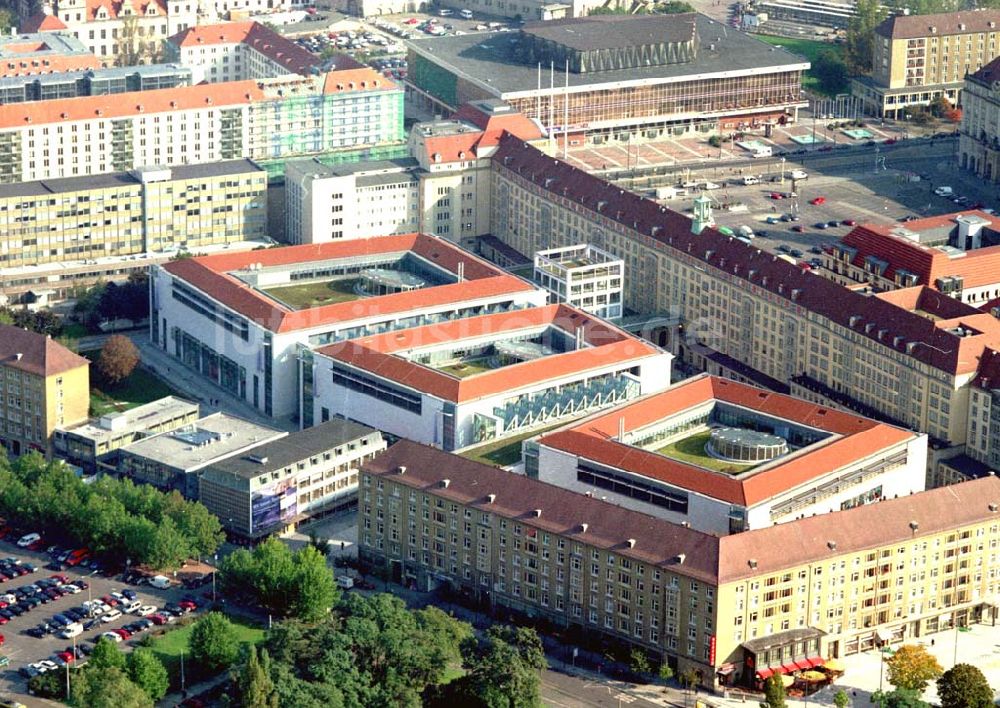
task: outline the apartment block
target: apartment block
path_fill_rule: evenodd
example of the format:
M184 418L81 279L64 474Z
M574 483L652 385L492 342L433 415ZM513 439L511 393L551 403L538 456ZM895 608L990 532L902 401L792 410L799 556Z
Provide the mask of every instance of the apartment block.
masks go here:
M677 671L694 670L703 685L760 688L765 678L881 646L924 640L938 631L996 619L995 594L1000 587L996 552L1000 543L1000 480L992 477L720 537L404 440L362 467L359 524L360 557L366 568L427 591L446 584L469 600L530 621L542 619L563 628L570 641L587 642L600 651L610 644L638 648Z
M89 361L46 336L8 325L0 325L0 439L0 443L9 455L18 456L34 450L51 457L53 450L52 439L55 428L87 421L89 405Z
M23 182L130 170L149 165L175 166L243 158L281 160L291 157L402 141L402 90L372 69L350 69L309 77L294 75L256 81L235 81L213 85L198 85L114 95L71 98L0 106L0 183Z
M623 315L624 262L608 253L588 244L579 244L571 247L544 250L534 253L534 280L549 292L553 302L567 303L603 318L615 320Z
M0 68L4 77L13 77L40 76L65 72L84 71L100 68L101 63L87 47L75 37L56 32L33 30L0 37Z
M229 246L249 248L266 240L267 210L267 173L250 160L240 159L207 164L138 168L128 172L0 185L0 271L8 301L15 302L29 292L54 300L63 300L74 288L104 279L118 280L149 265L150 259L137 260L135 256L155 256L162 261L181 251L196 252Z
M54 432L54 451L57 456L79 466L87 473L117 470L117 451L141 439L190 424L199 419L200 409L198 404L171 395L126 411L110 413L82 424L58 427Z
M944 97L953 105L960 103L965 75L977 72L1000 54L997 42L1000 37L1000 11L993 9L976 10L922 15L891 15L875 28L872 76L852 79L852 93L865 101L866 110L887 118L904 118L909 106L926 106L939 97Z
M131 67L117 67L67 71L38 75L29 74L4 76L0 81L0 100L4 104L110 94L118 94L191 85L191 70L176 64L156 64Z
M990 183L1000 181L1000 130L996 118L1000 108L1000 57L990 62L977 71L965 76L962 105L963 111L959 134L959 165Z
M255 447L244 454L215 463L199 475L199 501L221 520L226 532L248 540L258 540L268 535L290 531L304 520L353 505L357 499L359 467L386 449L386 443L378 431L346 420L335 419Z
M511 136L505 136L493 158L493 235L522 254L586 241L624 260L629 277L624 304L635 312L673 313L682 325L671 333L669 349L698 369L799 396L831 407L851 410L929 434L934 449L964 444L968 422L969 386L985 353L1000 346L1000 322L982 311L929 288L919 286L878 293L856 291L817 276L708 227L694 234L691 219L550 157Z

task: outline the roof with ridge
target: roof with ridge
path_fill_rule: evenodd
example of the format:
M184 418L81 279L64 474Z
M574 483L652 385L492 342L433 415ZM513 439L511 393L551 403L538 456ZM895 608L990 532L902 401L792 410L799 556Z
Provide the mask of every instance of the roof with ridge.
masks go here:
M883 20L875 29L876 34L894 39L911 39L930 36L938 36L995 31L1000 24L1000 9L982 9L919 15L892 15Z
M19 370L35 375L47 377L90 365L89 360L79 355L47 336L10 325L0 325L0 362L5 367Z

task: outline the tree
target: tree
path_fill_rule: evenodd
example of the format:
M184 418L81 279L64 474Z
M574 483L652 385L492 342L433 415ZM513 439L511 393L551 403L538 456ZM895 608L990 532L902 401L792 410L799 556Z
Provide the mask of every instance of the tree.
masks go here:
M688 3L681 0L669 0L669 1L658 4L654 7L656 12L664 14L679 14L683 13L694 12L695 8Z
M149 648L138 647L128 656L126 664L128 678L143 690L143 691L151 700L156 701L166 695L169 685L169 678L166 669L162 663Z
M540 670L547 665L539 636L531 629L495 625L490 627L482 641L469 640L466 644L466 666L469 670L470 682L476 696L489 708L526 708L540 705Z
M278 695L270 675L270 659L266 649L262 649L259 657L255 646L250 644L246 660L242 668L237 675L236 681L241 697L240 705L246 708L278 708Z
M764 702L761 703L762 708L785 708L786 704L786 691L780 674L773 674L764 682Z
M850 698L845 690L841 689L834 695L833 700L836 708L847 708L848 705L850 705Z
M970 664L960 663L945 672L937 681L938 694L942 708L990 708L993 704L993 691L980 669Z
M831 95L843 92L847 87L849 74L847 66L839 52L827 49L820 52L812 64L810 72L818 80L820 89L826 94Z
M115 385L127 378L134 371L140 360L139 352L135 345L126 337L121 335L113 335L106 342L102 349L96 365L97 369L101 376L108 384Z
M290 585L291 602L288 609L295 617L307 621L317 621L329 612L337 598L337 592L332 572L326 563L326 558L310 544L296 552L294 559L294 573Z
M330 550L330 539L326 537L320 536L314 531L310 531L308 535L308 544L325 557L329 556Z
M903 645L886 662L888 669L888 680L893 686L922 693L930 681L936 679L942 675L942 668L935 657L928 652L922 645Z
M92 658L86 669L80 672L71 689L71 704L80 708L152 708L154 702L139 686L132 682L121 668L116 667L98 668L93 666Z
M845 47L845 60L851 74L870 74L872 70L874 46L875 28L885 16L886 11L879 0L856 0L855 13L848 24Z
M658 678L663 682L667 682L674 677L674 672L671 668L668 663L664 662L660 666L657 673Z
M29 691L32 695L44 698L63 700L66 694L66 677L64 672L60 671L52 671L34 676L29 680L28 685Z
M630 652L629 659L629 667L632 672L639 675L645 675L651 673L651 666L647 653L641 649L635 648Z
M4 8L0 10L0 33L7 35L10 33L10 29L14 26L15 20L14 16L11 10Z
M891 692L877 691L872 694L872 702L879 706L879 708L930 708L929 704L925 702L921 699L921 692L915 690L903 688L898 688Z
M125 669L126 660L124 655L116 644L106 637L101 637L96 644L88 662L88 667L93 669L112 668Z
M230 667L235 661L239 652L239 642L232 624L228 618L217 612L212 612L200 618L195 624L189 639L189 647L193 661L200 663L209 672L216 672Z

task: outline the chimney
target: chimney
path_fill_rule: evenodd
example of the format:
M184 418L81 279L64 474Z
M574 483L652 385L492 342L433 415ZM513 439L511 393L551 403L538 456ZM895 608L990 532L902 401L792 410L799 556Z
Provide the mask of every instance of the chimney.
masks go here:
M910 528L912 532L916 532L919 528L919 524L918 522L914 520L909 522L909 528Z
M828 548L832 551L836 551L837 547L837 542L832 540L827 542L827 544Z
M756 570L758 567L758 563L756 559L752 558L748 560L748 564L750 568Z
M989 511L996 513L1000 507L995 503L990 503L988 506Z

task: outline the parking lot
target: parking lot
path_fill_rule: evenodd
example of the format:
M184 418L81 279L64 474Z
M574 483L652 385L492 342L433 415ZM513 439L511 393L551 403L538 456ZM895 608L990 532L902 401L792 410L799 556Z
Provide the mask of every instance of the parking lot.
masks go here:
M187 595L194 595L199 602L199 610L211 602L204 594L211 596L211 584L191 591L178 584L163 590L144 585L140 586L126 584L121 581L121 576L107 577L89 568L56 570L44 568L52 559L43 551L28 551L10 542L0 542L0 559L12 558L35 567L35 571L0 583L0 596L55 575L64 575L69 583L82 580L87 585L86 589L51 600L17 616L0 626L4 641L0 653L9 658L9 664L0 670L0 693L27 693L27 678L19 673L24 666L46 660L51 660L54 654L71 649L75 641L76 646L92 645L103 632L120 629L140 619L136 614L123 614L113 621L97 623L73 639L60 638L55 632L38 639L27 634L28 630L51 621L54 615L127 589L135 593L141 605L151 605L162 608L169 603L179 603ZM126 649L157 626L141 632L118 645Z

